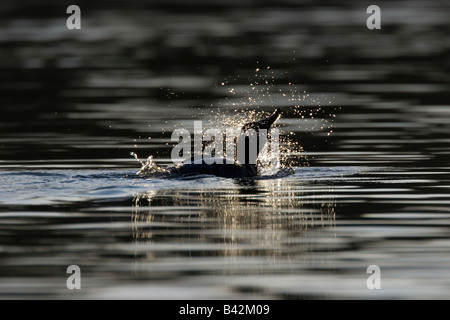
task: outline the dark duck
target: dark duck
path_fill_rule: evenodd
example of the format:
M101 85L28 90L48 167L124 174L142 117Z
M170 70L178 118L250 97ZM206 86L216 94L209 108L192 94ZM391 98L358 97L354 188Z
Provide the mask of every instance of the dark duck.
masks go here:
M184 161L176 166L167 168L170 173L184 176L197 175L212 175L229 178L239 178L254 177L259 175L257 160L259 153L264 147L268 137L261 138L260 132L266 134L279 118L281 114L281 109L276 109L271 115L266 118L259 121L246 123L242 126L240 135L234 139L235 149L235 155L233 161L225 158L214 159L214 163L200 156L192 157ZM239 138L243 138L243 145L244 152L239 152L238 147ZM252 153L250 144L256 142L257 146ZM251 140L247 134L253 132L256 139ZM241 157L237 157L238 153Z

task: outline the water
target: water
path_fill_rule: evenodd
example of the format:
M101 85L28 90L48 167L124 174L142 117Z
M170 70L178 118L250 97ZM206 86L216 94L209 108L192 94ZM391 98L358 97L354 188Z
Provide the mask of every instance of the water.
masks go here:
M449 109L448 6L436 1L380 2L383 29L370 32L365 26L367 3L345 1L337 8L325 1L319 5L286 1L276 5L257 5L248 0L235 5L211 0L209 5L155 2L151 5L135 2L121 3L82 5L82 31L65 29L65 10L46 2L32 10L19 2L0 6L1 25L0 80L1 101L0 138L0 299L136 298L141 299L333 299L337 298L448 299L450 295L450 222ZM277 107L284 109L279 124L284 133L284 156L294 174L247 179L227 179L208 176L181 178L148 178L136 175L141 166L129 153L137 153L143 160L150 155L160 167L170 164L171 132L176 128L191 128L195 119L210 124L226 119L241 120L255 112L271 112ZM80 266L82 290L69 290L66 286L68 265ZM381 268L381 290L368 290L366 283L370 264Z

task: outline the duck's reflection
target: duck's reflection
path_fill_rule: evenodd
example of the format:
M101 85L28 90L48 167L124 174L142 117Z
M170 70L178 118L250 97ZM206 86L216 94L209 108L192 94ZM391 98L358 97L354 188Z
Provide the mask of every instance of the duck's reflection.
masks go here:
M332 231L335 219L335 203L332 190L328 187L306 186L296 182L287 183L281 179L271 180L239 180L223 188L205 189L174 189L163 191L150 191L136 195L133 201L133 239L140 251L138 256L148 262L160 258L183 257L225 257L242 258L257 257L267 261L284 261L302 258L307 253L333 249L334 239Z

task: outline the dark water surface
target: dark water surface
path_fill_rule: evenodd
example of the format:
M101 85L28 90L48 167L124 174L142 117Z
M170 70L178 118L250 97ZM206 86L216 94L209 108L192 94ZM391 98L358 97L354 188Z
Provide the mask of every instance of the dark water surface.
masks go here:
M17 2L0 4L0 234L0 298L173 299L333 299L337 298L450 299L450 94L450 5L437 1L394 1L377 3L382 9L382 30L368 30L366 9L371 3L347 1L334 2L286 1L274 3L246 0L234 4L217 0L205 2L159 1L148 2L78 2L82 10L82 30L66 29L66 4L40 0L40 6ZM252 110L270 111L279 106L284 110L279 125L290 142L284 155L295 172L290 175L238 180L210 177L157 179L137 176L140 166L129 154L134 151L143 159L151 155L159 165L168 165L172 148L171 133L176 128L191 128L194 120L203 120L212 125L225 118L245 118ZM66 286L68 265L80 266L82 290L69 290ZM381 290L368 290L366 283L370 264L381 268ZM298 142L303 152L292 146Z

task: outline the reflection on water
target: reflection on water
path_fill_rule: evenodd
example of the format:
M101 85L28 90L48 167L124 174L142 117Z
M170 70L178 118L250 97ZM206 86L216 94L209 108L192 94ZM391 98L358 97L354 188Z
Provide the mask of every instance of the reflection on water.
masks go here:
M450 294L449 229L450 225L449 104L448 4L441 1L382 1L382 30L367 30L365 1L318 2L284 1L276 4L246 0L235 3L212 0L207 3L177 1L126 1L82 3L82 30L75 31L65 28L65 8L44 0L36 6L20 1L0 4L0 71L0 298L148 298L152 299L345 298L447 298ZM171 134L175 128L190 128L196 119L213 126L240 120L282 107L283 156L293 169L293 174L241 181L214 177L147 179L136 175L140 165L130 156L131 151L144 158L151 156L158 166L170 164ZM76 292L66 289L67 265L78 264L82 272L82 290ZM382 270L382 290L367 290L367 266L375 264Z
M192 254L191 250L201 250L202 257L216 256L248 259L253 256L259 256L261 261L268 259L273 261L275 265L290 257L297 258L308 252L318 248L325 243L314 245L308 240L310 233L316 234L321 227L332 226L334 219L334 200L322 196L328 193L321 189L323 195L317 199L306 200L301 184L295 188L283 184L282 180L256 180L258 181L236 182L243 185L236 189L221 189L212 191L207 189L157 192L147 192L136 196L134 200L136 210L132 217L134 228L133 236L135 240L136 249L143 250L148 258L154 249L158 251L158 243L162 243L162 248L175 250L181 253L186 247L188 255ZM166 229L170 225L170 232ZM306 239L303 244L301 239Z
M33 171L12 171L17 180L29 181L24 193L31 195L28 201L19 206L20 193L10 193L7 201L3 197L0 215L1 263L1 295L9 298L18 292L26 297L143 298L331 298L344 297L387 298L444 297L450 285L446 277L450 263L447 258L449 221L448 168L433 169L425 168L390 169L354 166L297 168L294 174L279 179L237 180L208 177L193 179L141 179L133 171L91 170ZM83 274L82 291L70 293L65 287L65 268L72 264L80 265ZM365 287L366 269L371 264L378 264L383 271L382 290L374 293ZM54 181L38 193L32 189L45 185L44 181ZM7 171L0 174L1 179L12 175Z
M278 180L253 180L235 181L233 189L225 187L214 189L190 189L144 192L135 196L132 218L134 243L125 245L120 249L135 252L133 273L144 279L160 280L169 277L182 283L194 281L200 284L207 282L212 290L211 295L218 297L230 297L228 291L239 297L239 292L250 290L255 298L259 295L269 297L272 293L263 293L250 284L234 284L228 282L235 277L248 276L260 276L263 282L268 274L291 274L318 263L323 265L322 252L333 253L337 242L334 235L335 203L331 189L309 187L295 181ZM291 288L282 294L288 295Z

